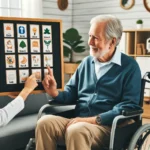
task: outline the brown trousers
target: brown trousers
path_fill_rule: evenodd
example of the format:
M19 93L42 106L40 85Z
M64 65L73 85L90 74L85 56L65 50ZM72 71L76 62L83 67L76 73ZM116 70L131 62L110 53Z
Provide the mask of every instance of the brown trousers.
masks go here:
M36 150L56 150L57 144L65 144L67 149L68 150L98 150L103 149L107 146L109 145L110 134L111 128L106 126L101 126L92 124L85 122L80 122L70 125L66 130L66 125L68 124L71 119L64 118L59 116L49 115L45 115L37 122L36 133Z

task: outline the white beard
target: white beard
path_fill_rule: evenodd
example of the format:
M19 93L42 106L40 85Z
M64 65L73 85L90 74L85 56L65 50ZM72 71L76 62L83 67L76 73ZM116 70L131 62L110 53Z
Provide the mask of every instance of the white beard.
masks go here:
M94 52L91 46L90 48L90 55L96 58L96 59L101 58L110 51L108 50L110 49L106 49L99 51L99 48L97 52Z

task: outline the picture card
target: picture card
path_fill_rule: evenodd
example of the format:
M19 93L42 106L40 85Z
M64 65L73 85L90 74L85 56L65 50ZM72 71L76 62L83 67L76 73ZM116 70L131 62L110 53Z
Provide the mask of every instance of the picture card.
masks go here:
M15 68L16 66L16 60L15 55L5 55L5 60L6 68Z
M31 46L31 53L40 53L40 40L38 39L32 39L30 40Z
M3 24L4 30L4 37L14 37L14 24L12 23L5 23Z
M43 58L44 62L44 67L51 66L49 67L53 67L53 55L51 54L44 54L44 60Z
M42 25L42 32L43 40L45 38L52 39L52 32L51 25Z
M44 39L43 42L43 52L46 53L52 53L52 40L48 39Z
M27 53L28 52L28 48L27 39L18 39L18 53Z
M29 64L28 55L24 54L19 54L21 55L18 55L19 64L19 68L25 68L29 67Z
M31 67L41 67L41 56L38 54L32 54L31 57Z
M39 25L35 25L31 24L30 27L30 38L39 38L40 37L39 34Z
M17 81L16 70L6 70L6 84L17 84Z
M21 83L25 83L25 82L29 76L29 70L27 69L23 69L21 70L20 68L19 73L19 82Z
M37 82L41 82L41 69L32 69L32 74L35 73L36 73L36 76L35 76L37 80Z
M20 38L27 38L27 25L25 24L17 24L17 37Z
M15 53L15 44L14 39L9 38L5 38L4 41L5 49L5 53Z

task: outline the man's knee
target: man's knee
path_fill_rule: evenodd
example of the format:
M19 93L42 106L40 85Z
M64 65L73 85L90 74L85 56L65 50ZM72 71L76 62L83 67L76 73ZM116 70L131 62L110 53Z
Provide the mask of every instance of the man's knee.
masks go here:
M88 133L89 133L86 128L86 123L84 122L78 122L80 123L76 123L74 124L69 126L66 131L66 138L77 138L83 136L84 137L88 137Z
M42 129L48 126L50 127L50 125L52 125L56 119L57 116L51 115L44 115L46 116L42 116L37 122L37 127L35 128L40 129Z

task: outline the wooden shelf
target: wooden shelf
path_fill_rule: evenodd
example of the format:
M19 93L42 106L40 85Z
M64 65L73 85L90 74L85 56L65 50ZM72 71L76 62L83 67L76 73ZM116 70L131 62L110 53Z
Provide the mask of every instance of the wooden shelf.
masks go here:
M69 75L71 77L76 70L79 64L73 63L64 63L64 73Z
M143 118L147 118L150 119L150 103L148 104L144 103L143 106L143 108L144 112L142 116Z
M146 57L149 57L150 57L150 55L146 49L146 42L147 40L150 36L150 28L148 29L130 29L124 30L125 36L124 35L125 39L125 50L128 55L136 60L143 59L150 59ZM146 97L144 98L144 102L143 106L144 112L142 116L145 118L149 118L150 120L150 97ZM138 58L140 57L144 57L146 58ZM147 65L150 63L145 64ZM144 67L144 65L141 66ZM140 64L139 65L140 67ZM142 71L142 68L141 69ZM148 70L149 72L149 69Z
M150 31L149 27L148 29L144 28L145 29L125 29L124 32L145 32Z

